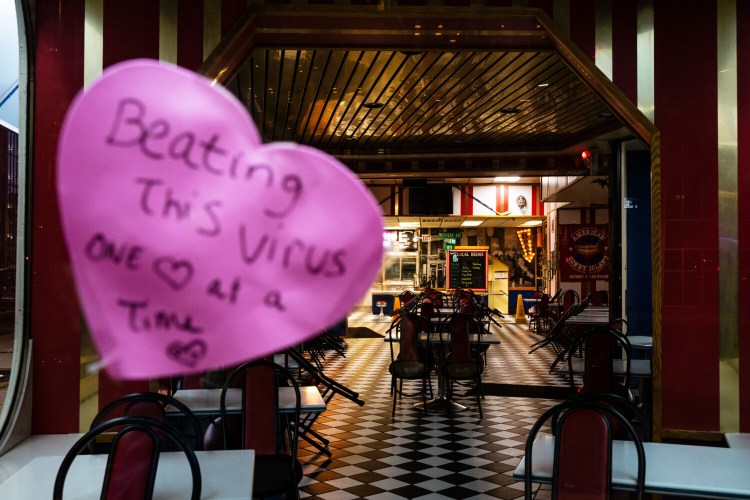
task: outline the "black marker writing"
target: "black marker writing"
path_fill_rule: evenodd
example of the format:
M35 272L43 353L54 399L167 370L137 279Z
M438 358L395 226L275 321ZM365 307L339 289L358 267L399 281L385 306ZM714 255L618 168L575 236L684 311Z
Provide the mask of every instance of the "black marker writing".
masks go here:
M167 346L166 351L167 356L184 365L190 367L194 367L206 354L208 350L207 344L202 339L195 339L185 343L177 341L172 342Z
M312 244L308 244L297 238L288 241L281 241L279 236L264 233L258 237L250 234L243 223L239 228L240 257L245 264L252 265L261 259L266 263L279 263L284 269L301 267L310 275L334 278L344 275L347 269L344 262L345 250L341 249L332 250L328 249L320 249Z
M268 292L264 298L264 304L269 307L275 308L282 312L285 311L285 307L283 305L281 301L281 294L277 291L273 290Z
M116 147L137 147L143 155L155 161L170 160L179 162L192 170L204 172L213 176L224 177L256 184L261 189L275 188L284 196L275 196L271 198L279 206L265 207L264 214L274 218L284 218L295 209L303 192L303 181L297 174L279 174L277 170L270 165L261 162L255 163L246 161L244 151L230 152L221 142L221 136L213 134L206 138L188 130L173 130L173 124L163 118L147 118L147 109L145 103L135 98L123 98L118 102L114 118L105 140L108 145Z
M194 270L192 263L186 260L181 260L166 256L155 259L153 266L155 274L168 284L172 289L177 290L184 288L189 283L192 278Z
M149 303L147 300L139 301L119 299L117 305L126 309L128 317L128 326L131 331L136 332L146 332L156 330L170 331L175 330L193 334L199 334L203 332L203 328L194 325L192 315L186 315L181 317L176 313L163 310L149 311Z
M159 216L165 218L171 218L179 222L190 221L197 226L195 231L207 236L218 236L221 231L221 225L217 210L223 203L218 200L212 200L206 201L196 207L193 200L177 197L172 188L164 186L164 181L153 178L136 178L135 183L142 185L139 201L140 210L147 215ZM196 199L199 194L194 192L190 195Z
M227 300L233 304L236 302L240 286L240 278L233 279L227 290L224 287L221 280L217 278L211 281L208 286L207 291L208 294L220 300Z
M139 260L144 250L141 246L137 245L119 244L108 240L104 234L100 233L95 233L93 237L87 242L84 252L86 257L95 262L110 261L116 264L122 265L129 270L139 270Z

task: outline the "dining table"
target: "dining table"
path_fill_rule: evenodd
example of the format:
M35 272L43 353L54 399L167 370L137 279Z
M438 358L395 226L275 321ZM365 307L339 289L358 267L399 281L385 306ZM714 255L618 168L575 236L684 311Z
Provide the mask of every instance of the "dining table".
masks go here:
M221 388L205 388L203 389L191 389L179 390L174 393L173 397L184 404L197 416L212 416L221 414ZM327 406L317 386L300 386L300 413L320 413L325 411ZM284 413L294 412L295 406L295 395L293 387L279 387L279 412ZM238 388L228 388L226 398L226 412L230 414L241 413L242 390ZM177 409L166 407L166 414L178 413Z
M0 458L0 469L6 469L0 476L0 499L25 500L52 499L57 472L67 451L81 435L59 435L60 439L50 439L58 436L43 436L40 442L52 442L52 448L39 445L40 440L28 439L37 442L25 447L23 443ZM252 498L254 462L255 455L253 450L227 450L223 451L195 451L201 473L201 499L220 500L248 499ZM65 481L64 499L100 499L108 454L78 455L73 462ZM192 478L187 459L182 452L162 452L159 456L153 500L183 500L190 497ZM56 442L65 444L58 447Z
M645 493L723 499L750 499L750 476L747 472L747 465L750 461L750 448L732 448L679 444L647 442L643 444L646 458ZM637 456L633 442L615 440L612 444L612 488L619 490L634 490L636 481ZM535 483L551 483L554 461L554 436L547 434L539 434L533 443L531 479ZM514 479L523 481L525 477L525 456L521 458L513 474Z

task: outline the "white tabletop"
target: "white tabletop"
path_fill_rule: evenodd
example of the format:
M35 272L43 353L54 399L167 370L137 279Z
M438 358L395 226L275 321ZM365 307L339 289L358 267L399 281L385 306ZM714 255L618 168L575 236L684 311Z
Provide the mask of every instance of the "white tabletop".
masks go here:
M225 451L197 451L202 480L201 499L251 499L254 462L254 452L250 450L229 450ZM64 456L41 456L33 459L0 485L0 498L18 500L36 500L52 498L55 478ZM192 478L187 460L182 452L165 452L160 454L153 499L158 500L184 500L190 498ZM70 469L65 483L64 496L66 500L100 498L107 458L106 454L93 455L78 455Z
M500 344L501 342L500 338L494 334L482 333L478 343L482 344ZM419 342L427 342L429 339L429 343L441 343L441 337L440 333L430 333L428 338L428 333L424 332L420 334ZM400 339L400 334L392 332L384 336L384 342L389 342L393 341L398 342ZM442 333L442 340L444 342L449 343L451 339L450 333ZM470 343L477 343L477 334L470 334L469 337Z
M175 391L173 397L187 406L197 415L216 415L220 413L220 403L221 389L192 389ZM317 413L325 411L327 406L316 386L300 386L301 413ZM294 412L294 390L290 387L279 387L279 407L281 412ZM228 413L239 413L241 409L241 388L231 388L227 390L226 403Z
M645 491L649 493L699 496L712 498L741 499L750 498L750 476L747 472L747 466L750 461L750 449L742 449L656 443L644 443L646 458ZM614 441L612 453L613 466L612 471L612 486L617 489L634 489L637 458L634 445L630 442ZM535 440L532 458L532 478L534 482L546 483L551 482L554 451L554 437L547 434L539 434ZM520 480L524 479L524 457L513 473L514 478Z
M647 359L631 359L630 370L630 377L647 377L651 376L651 360ZM626 361L622 359L613 359L613 373L616 375L625 375ZM582 374L584 371L584 358L574 358L572 361L572 366L574 374ZM568 362L558 364L558 369L561 371L568 372Z
M565 324L577 325L605 325L609 322L609 318L608 314L606 315L598 313L592 314L586 314L582 313L577 315L569 317L565 320Z
M741 448L750 449L750 433L743 433L735 432L733 433L726 433L725 438L729 447L734 448Z
M653 344L653 337L649 336L637 336L626 336L631 346L635 348L642 348L646 349L648 348L652 348Z

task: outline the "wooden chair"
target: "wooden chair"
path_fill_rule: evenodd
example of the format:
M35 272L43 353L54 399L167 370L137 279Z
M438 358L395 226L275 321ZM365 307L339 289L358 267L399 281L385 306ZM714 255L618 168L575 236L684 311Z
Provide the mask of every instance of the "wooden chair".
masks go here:
M629 420L614 407L595 400L578 398L566 400L545 412L532 427L527 438L525 449L525 499L531 500L533 496L532 470L533 466L533 444L539 432L548 421L553 420L552 432L555 437L552 484L552 500L606 500L610 499L612 463L612 422L617 422L633 441L637 457L636 496L639 500L643 497L645 474L645 453L642 442Z
M298 498L298 484L302 477L302 469L297 457L298 433L296 427L300 420L300 392L298 383L283 367L269 361L261 360L243 364L235 369L227 378L220 397L221 416L209 424L204 434L204 447L209 450L222 449L255 449L255 466L253 486L253 496L262 498L281 495L287 498ZM229 415L226 410L226 396L228 389L237 385L237 380L242 390L241 414ZM278 398L279 388L282 384L292 387L295 394L295 406L292 412L280 413Z
M101 435L118 429L109 451L101 497L104 500L127 500L138 499L149 500L153 497L158 460L163 441L168 440L186 455L191 472L192 480L191 500L198 500L201 495L201 473L197 458L189 442L180 432L165 422L151 418L130 416L115 418L101 423L83 435L66 454L56 476L53 492L53 500L62 500L66 476L76 457Z

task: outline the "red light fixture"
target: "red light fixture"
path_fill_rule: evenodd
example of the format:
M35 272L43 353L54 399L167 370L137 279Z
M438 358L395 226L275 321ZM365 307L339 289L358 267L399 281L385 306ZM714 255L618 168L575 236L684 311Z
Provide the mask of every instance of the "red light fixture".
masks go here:
M590 151L586 149L581 151L581 158L585 165L590 169L592 165L591 162L591 151Z

